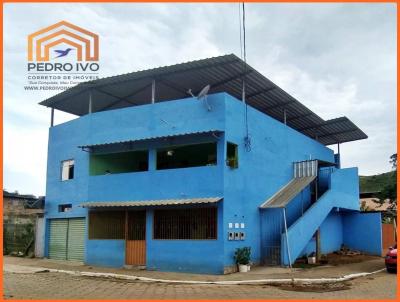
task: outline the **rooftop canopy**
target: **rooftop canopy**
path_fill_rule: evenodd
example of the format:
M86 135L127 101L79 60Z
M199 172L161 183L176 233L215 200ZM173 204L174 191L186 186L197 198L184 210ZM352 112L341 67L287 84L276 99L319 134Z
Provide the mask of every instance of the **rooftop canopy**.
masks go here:
M43 101L39 104L80 116L90 113L146 104L190 97L189 88L196 96L206 84L211 86L209 93L224 92L242 100L242 81L245 77L246 85L246 104L282 122L302 133L326 145L353 141L367 138L367 135L346 117L342 117L326 121L313 112L250 66L246 64L236 56L232 54L222 56L124 74L82 83Z

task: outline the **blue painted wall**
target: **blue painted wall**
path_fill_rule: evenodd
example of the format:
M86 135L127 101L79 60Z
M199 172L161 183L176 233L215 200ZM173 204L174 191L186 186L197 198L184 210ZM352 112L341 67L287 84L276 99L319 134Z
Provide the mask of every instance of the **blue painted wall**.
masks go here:
M321 253L324 254L330 253L339 250L343 242L343 225L341 212L340 212L335 209L331 211L331 212L320 226L320 235Z
M352 249L364 252L368 254L381 256L382 250L382 240L381 217L381 213L377 212L349 212L343 214L342 218L343 220L343 229L345 230L343 233L343 241L346 246Z
M245 222L246 241L228 241L225 234L225 266L233 266L233 255L236 247L251 246L252 250L252 261L260 264L262 257L261 251L267 242L261 242L261 238L265 239L269 234L261 234L272 228L275 220L264 216L261 221L259 206L275 193L293 177L292 162L310 159L318 159L333 163L334 155L332 150L272 118L248 106L248 127L251 140L251 151L247 152L244 146L244 138L246 131L243 103L228 95L224 94L226 111L225 126L225 140L239 145L239 169L224 168L224 234L228 233L228 222ZM301 212L301 203L309 203L309 191L306 190L302 199L298 196L288 211L288 216L291 221L295 220Z
M261 241L270 226L271 219L260 214L259 206L292 178L292 163L310 158L333 162L334 155L332 150L253 108L248 107L248 127L251 140L251 151L247 152L244 144L245 124L243 103L223 92L207 97L213 111L207 111L203 102L193 99L172 101L94 113L54 127L50 129L49 140L46 203L46 218L71 217L86 217L87 210L78 206L83 201L114 201L223 196L224 200L218 207L218 239L205 241L181 240L155 240L151 239L152 219L152 209L147 210L147 265L148 269L210 273L222 273L225 267L234 265L233 255L236 247L247 246L252 247L252 261L259 264L263 245ZM208 130L219 130L224 131L217 143L218 162L217 166L164 170L155 170L155 149L170 144L185 144L204 141L204 137L187 137L174 139L171 143L161 140L138 144L136 149L149 148L149 171L143 172L93 176L89 176L89 154L80 150L77 146L112 142ZM124 260L124 248L119 241L86 241L85 261L91 264L121 266ZM310 201L310 193L307 189L293 200L288 209L288 221L295 234L295 224ZM239 145L239 169L232 169L226 165L226 141ZM61 160L75 159L75 176L73 180L60 182ZM228 223L244 223L245 228L235 231L244 231L247 235L245 241L228 241L228 228ZM349 195L358 194L358 184L344 176L344 180L336 180L336 187L344 186ZM58 204L73 203L72 211L58 214ZM203 255L213 255L212 259ZM309 237L303 245L307 244Z
M125 263L125 240L86 240L85 259L85 263L89 265L99 266L118 267L123 267Z
M212 130L224 130L224 103L222 95L211 95L208 99L213 108L212 112L207 111L203 103L195 99L167 102L95 113L87 115L63 124L50 128L49 135L46 205L46 219L59 218L87 217L87 209L78 206L81 202L91 201L142 200L157 199L223 196L224 136L218 141L218 165L183 169L155 170L155 150L160 147L169 145L197 143L205 140L204 136L173 139L167 142L161 140L150 143L136 145L137 149L149 148L149 172L128 173L96 176L89 176L89 154L81 150L78 146L185 133ZM214 262L204 257L195 256L208 254L223 255L222 240L213 242L195 241L157 241L149 237L147 243L147 264L150 269L218 273L223 272L223 264L216 259ZM120 267L124 265L125 253L125 242L118 240L88 240L86 235L85 246L85 262L89 264ZM74 180L60 181L61 161L74 158L75 162ZM58 213L58 204L72 203L72 210L64 213ZM48 255L48 240L49 234L47 222L46 243L46 255ZM152 213L147 221L149 231L152 221ZM222 238L222 224L219 238ZM219 211L222 216L222 205ZM222 223L221 217L218 223Z

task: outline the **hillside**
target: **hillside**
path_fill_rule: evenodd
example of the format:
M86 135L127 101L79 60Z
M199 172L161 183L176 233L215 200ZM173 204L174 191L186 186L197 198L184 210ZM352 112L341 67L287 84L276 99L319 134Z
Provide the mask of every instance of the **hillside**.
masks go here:
M392 171L385 173L376 175L366 176L360 176L360 192L371 192L382 191L382 189L385 185L393 183L393 185L396 181L396 171Z

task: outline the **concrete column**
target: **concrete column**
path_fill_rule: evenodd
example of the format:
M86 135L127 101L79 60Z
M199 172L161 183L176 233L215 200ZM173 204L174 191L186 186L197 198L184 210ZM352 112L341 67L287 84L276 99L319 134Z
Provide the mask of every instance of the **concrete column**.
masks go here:
M157 163L157 153L156 149L152 149L154 148L150 149L149 150L149 161L148 163L149 171L156 171Z
M220 134L220 137L217 142L217 165L222 168L226 166L226 143L225 136L224 134Z
M154 104L155 102L156 83L154 79L152 81L152 90L151 103Z
M89 100L88 113L91 114L92 112L92 92L90 89L89 94Z
M284 118L284 123L286 126L287 122L287 113L285 108L283 112Z

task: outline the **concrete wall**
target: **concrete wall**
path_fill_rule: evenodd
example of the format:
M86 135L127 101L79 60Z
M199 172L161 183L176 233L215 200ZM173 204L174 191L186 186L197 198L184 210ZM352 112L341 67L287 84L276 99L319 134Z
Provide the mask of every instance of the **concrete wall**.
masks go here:
M320 235L321 253L324 254L330 253L339 250L343 242L343 234L344 232L341 212L340 212L335 209L331 211L331 212L320 226Z
M96 201L137 200L223 196L224 200L219 206L218 239L213 241L173 240L155 240L147 237L147 266L151 269L211 273L222 273L224 268L234 265L233 254L237 247L248 246L252 247L252 262L259 263L261 258L261 233L268 231L270 220L260 221L259 206L292 178L292 162L311 159L334 162L333 151L319 143L253 108L248 107L248 127L251 140L251 150L246 150L244 140L246 128L243 103L224 93L208 96L212 110L208 112L203 103L193 99L172 101L95 113L51 128L49 135L46 207L46 218L77 217L86 217L87 210L78 206L81 202ZM216 166L163 170L155 170L156 149L168 145L202 142L207 138L184 137L168 142L161 140L148 143L137 144L137 149L149 148L149 171L95 176L89 176L89 154L80 150L77 146L112 142L209 130L225 131L218 140L217 147L218 160ZM85 261L90 264L120 266L124 260L124 247L120 241L86 241ZM294 199L288 210L289 223L295 222L309 202L309 189ZM239 154L239 169L232 169L226 165L226 142L237 143ZM73 180L60 182L61 160L75 159L75 176ZM227 241L228 227L228 223L244 223L245 241ZM58 204L73 203L72 211L58 214ZM152 210L147 210L147 234L152 234ZM346 183L345 177L343 185L354 191L355 182ZM203 255L213 255L212 259Z
M223 202L219 202L218 207L218 211L217 240L162 240L153 238L153 209L147 210L146 250L146 267L150 270L156 270L182 272L214 274L223 274L224 270L223 261L223 235L222 231L223 213Z
M200 131L217 130L224 131L224 102L220 95L212 95L207 99L214 109L210 112L196 99L168 102L94 113L51 128L49 134L46 204L46 247L45 254L48 255L48 220L54 218L87 217L87 209L79 207L80 203L90 201L144 200L155 199L223 196L223 180L222 173L224 166L224 136L217 142L218 162L216 166L163 170L156 171L156 149L171 145L196 143L210 141L210 137L200 136L195 138L187 137L165 141L161 140L150 143L137 144L136 149L149 148L149 171L95 176L89 176L89 154L81 150L78 146L169 135ZM155 240L151 239L152 212L148 210L147 229L147 266L151 269L213 273L223 273L222 255L219 261L218 256L223 254L222 240L207 241L181 240ZM85 263L95 265L119 267L123 266L125 261L125 242L121 240L88 240L86 235L85 246ZM75 159L74 180L60 181L61 160ZM58 204L72 203L72 211L62 213L58 212ZM219 220L221 225L218 239L222 238L222 202ZM204 255L215 255L214 260L203 256Z
M89 265L111 267L123 267L125 263L125 240L112 240L86 240L85 253L85 263Z
M361 251L368 254L381 256L382 250L382 242L381 219L381 213L377 212L351 212L343 214L343 243L348 247L352 249Z
M279 219L269 219L266 212L262 222L259 208L261 204L274 194L293 177L292 162L313 158L331 162L335 159L332 150L276 120L258 111L252 107L248 107L248 127L251 140L251 151L247 152L243 142L246 132L243 103L229 95L225 95L226 109L226 127L225 140L239 145L239 169L224 168L224 195L225 199L224 216L225 251L224 262L225 266L233 266L233 255L236 248L249 245L252 249L252 261L256 263L262 262L261 251L266 242L261 243L261 238L265 239L269 234L261 234L275 227L275 223L279 223ZM246 241L227 241L228 226L229 222L245 222ZM291 222L297 219L301 212L301 204L309 202L308 189L302 196L298 196L288 211L288 215Z

